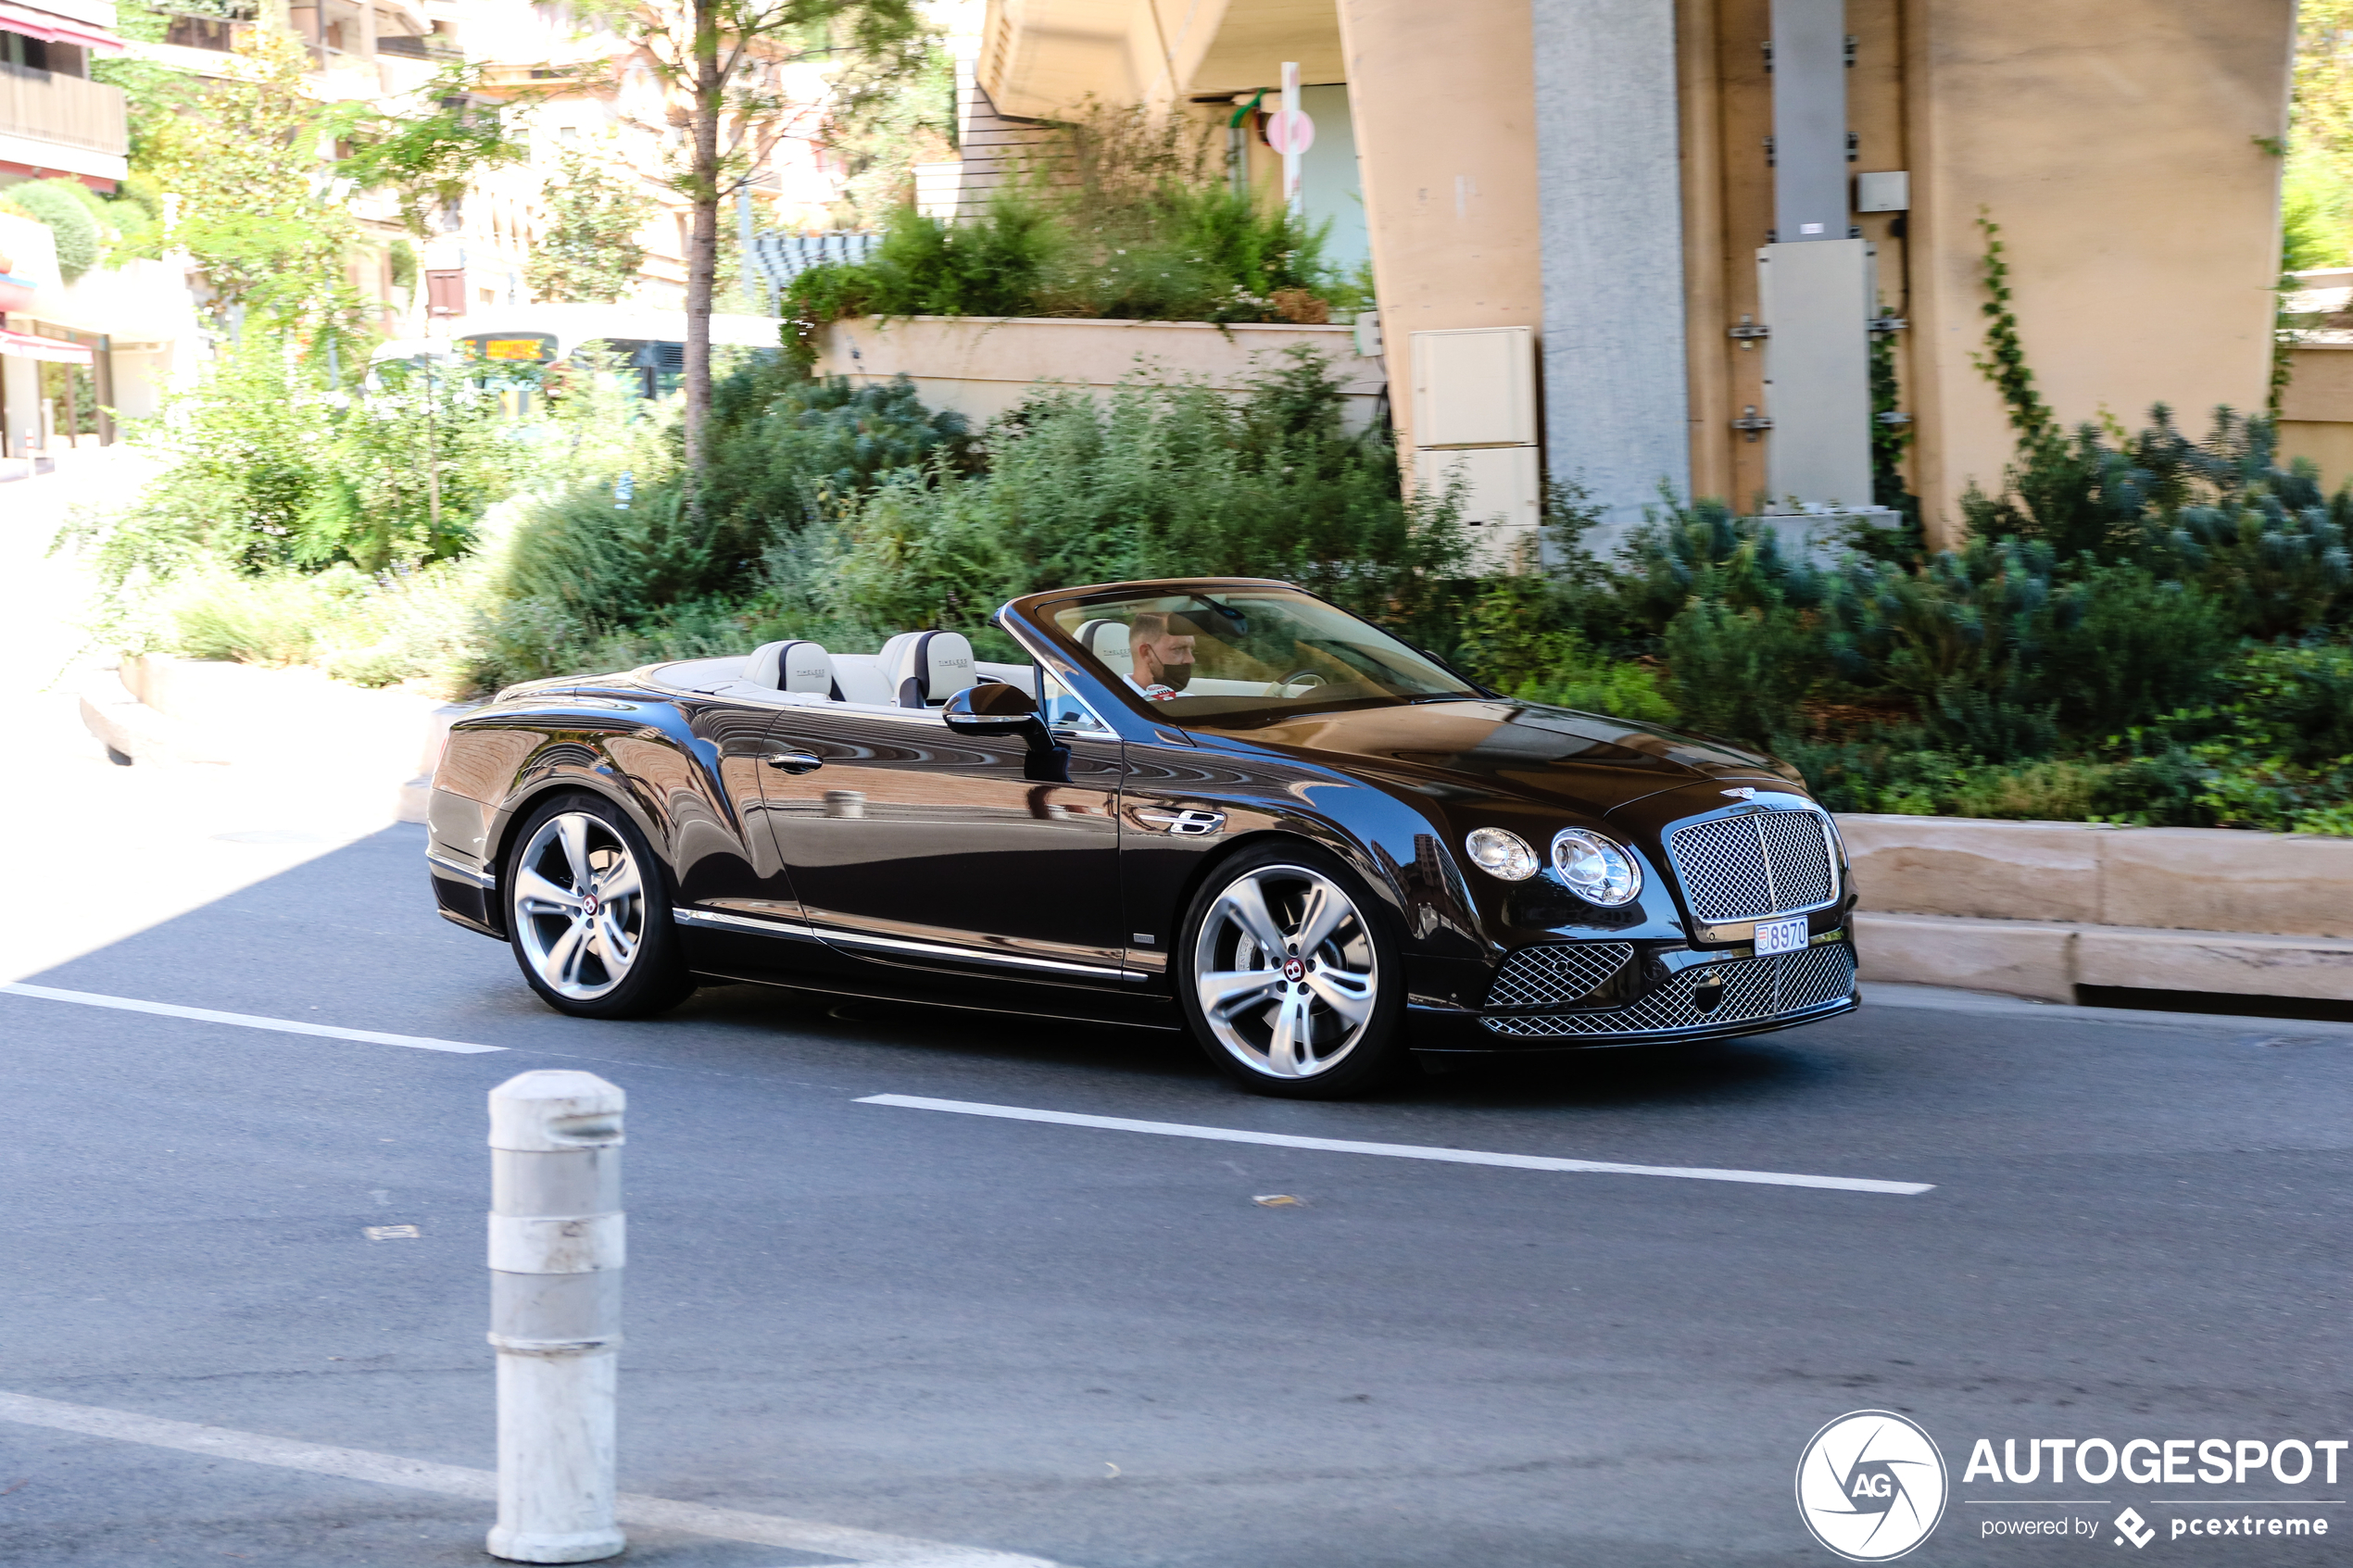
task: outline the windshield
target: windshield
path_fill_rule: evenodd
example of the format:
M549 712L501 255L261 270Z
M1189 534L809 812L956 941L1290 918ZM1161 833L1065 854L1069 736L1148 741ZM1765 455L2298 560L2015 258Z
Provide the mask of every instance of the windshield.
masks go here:
M1046 613L1058 628L1149 704L1179 722L1244 723L1338 708L1389 706L1437 699L1476 697L1479 693L1453 672L1363 620L1296 590L1269 586L1200 594L1139 593L1094 596L1051 607Z

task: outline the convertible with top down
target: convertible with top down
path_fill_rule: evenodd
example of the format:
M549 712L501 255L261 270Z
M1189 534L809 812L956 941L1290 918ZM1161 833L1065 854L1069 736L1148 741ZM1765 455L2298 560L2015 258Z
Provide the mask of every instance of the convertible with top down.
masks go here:
M873 655L834 654L812 641L511 687L456 724L433 782L428 869L445 916L511 945L526 982L556 1010L591 1018L642 1017L715 980L1187 1031L1236 1082L1265 1094L1331 1098L1368 1091L1424 1053L1517 1053L1751 1035L1836 1016L1856 1007L1851 882L1837 828L1791 769L1718 741L1498 696L1409 644L1300 588L1269 580L1202 579L1068 588L1015 598L991 621L1026 662L988 662L950 629L901 633Z

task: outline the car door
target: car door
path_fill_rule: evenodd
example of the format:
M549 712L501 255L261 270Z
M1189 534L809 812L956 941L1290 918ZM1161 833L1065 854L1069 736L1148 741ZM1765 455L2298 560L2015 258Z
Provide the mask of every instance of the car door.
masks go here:
M699 762L666 745L629 743L629 755L615 759L660 805L669 822L676 896L675 913L697 965L721 972L758 978L796 970L813 943L774 835L764 822L766 777L778 762L794 762L798 754L775 737L779 705L723 687L682 704Z
M1125 939L1118 923L1120 742L1109 730L1066 706L1055 738L1071 749L1065 783L1029 778L1021 738L956 736L936 710L831 704L787 711L766 738L814 762L800 771L764 766L761 784L768 824L810 926L829 946L866 960L938 972L1117 987L1122 980Z

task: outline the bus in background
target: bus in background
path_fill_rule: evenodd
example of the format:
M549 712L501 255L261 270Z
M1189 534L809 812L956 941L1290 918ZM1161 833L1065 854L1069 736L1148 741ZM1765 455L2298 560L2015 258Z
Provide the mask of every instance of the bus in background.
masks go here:
M449 336L392 340L379 346L371 357L372 365L401 362L460 368L472 367L585 365L598 357L617 372L635 377L638 396L654 400L675 391L682 376L686 326L686 313L597 305L558 304L522 307L484 312ZM714 313L710 320L713 348L774 348L779 346L781 321L768 317ZM529 390L512 388L518 414L528 410Z

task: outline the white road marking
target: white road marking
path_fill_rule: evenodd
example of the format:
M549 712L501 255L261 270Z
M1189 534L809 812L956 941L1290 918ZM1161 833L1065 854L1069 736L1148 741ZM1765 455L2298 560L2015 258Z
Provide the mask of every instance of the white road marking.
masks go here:
M1064 1112L917 1097L886 1094L862 1098L858 1102L1023 1121L1220 1141L1541 1171L1643 1175L1916 1196L1934 1189L1932 1184L1740 1170L1655 1166L1297 1135Z
M0 1391L0 1420L99 1437L487 1501L497 1499L497 1472L310 1443L208 1425ZM616 1501L621 1523L814 1553L897 1568L1060 1568L1045 1559L646 1496L623 1494Z
M49 1000L287 1033L453 1053L472 1054L504 1051L509 1047L356 1029L122 997L18 983L0 984L0 992Z

